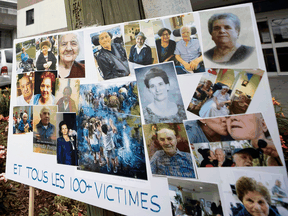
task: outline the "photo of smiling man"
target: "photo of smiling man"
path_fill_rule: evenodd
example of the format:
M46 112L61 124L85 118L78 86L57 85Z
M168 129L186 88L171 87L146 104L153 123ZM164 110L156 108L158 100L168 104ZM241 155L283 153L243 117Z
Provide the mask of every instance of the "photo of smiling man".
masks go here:
M187 138L184 128L183 124L152 124L148 125L144 125L144 131L150 162L152 174L172 176L194 178L196 177L195 174Z
M248 66L251 68L258 68L257 54L255 50L255 42L253 29L251 29L252 24L250 8L246 6L232 9L218 10L217 13L210 11L200 13L201 26L203 35L204 56L205 66L210 67L223 66L227 67L232 66L238 68L246 68L240 66Z
M173 62L169 62L167 63L159 64L156 66L148 66L140 68L135 69L135 72L141 100L145 122L146 124L157 123L180 123L187 118L186 115L176 75L175 68Z
M18 89L17 94L17 105L33 105L34 97L34 72L30 72L30 73L21 74L17 75L17 86L19 86L20 92Z

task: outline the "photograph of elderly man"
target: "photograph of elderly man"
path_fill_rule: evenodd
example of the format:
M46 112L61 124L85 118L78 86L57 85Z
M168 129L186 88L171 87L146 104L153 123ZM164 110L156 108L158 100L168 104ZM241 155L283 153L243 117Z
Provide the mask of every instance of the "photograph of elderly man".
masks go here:
M248 65L251 68L259 68L259 66L255 49L256 43L255 45L254 33L252 27L252 21L250 8L246 6L227 10L227 9L220 10L216 13L213 11L209 11L200 13L200 19L202 32L205 66L209 67L230 66L238 68L247 68Z
M51 44L48 38L47 39L42 41L39 45L40 50L37 50L36 48L36 56L38 52L39 53L38 56L36 63L36 67L38 71L42 70L46 71L51 70L56 70L56 66L57 60L53 52L48 50L51 50Z
M193 165L187 138L185 133L183 124L157 124L155 125L152 124L148 125L144 125L144 132L150 159L150 163L152 174L172 176L182 177L195 178L196 176Z
M33 105L34 99L34 72L29 72L31 73L21 74L17 75L17 84L18 88L17 93L17 105ZM20 92L19 90L20 88Z
M56 105L58 105L58 112L76 112L76 105L74 100L72 99L71 98L72 90L70 86L66 86L63 91L63 97L59 99Z
M70 33L63 35L59 35L59 65L58 76L61 78L85 78L85 67L83 53L79 54L80 53L80 49L84 50L84 46L80 48L81 41L82 39L83 41L83 32L77 32L79 33L74 32L76 33Z
M55 126L50 121L51 111L50 107L45 106L43 107L34 107L35 110L35 108L37 109L41 108L39 113L40 117L40 119L37 123L36 121L38 120L34 118L35 129L34 132L34 143L53 144L57 143L56 142ZM34 112L36 116L36 114L38 112ZM56 120L54 119L53 119L54 121Z
M54 93L55 91L55 87L54 85L56 80L57 72L44 72L42 73L36 73L35 76L36 83L35 84L35 88L34 105L53 105L55 101Z
M130 75L130 71L127 59L126 51L123 47L123 38L119 27L115 27L115 28L91 34L91 38L94 56L97 62L95 62L96 66L98 69L101 76L104 80L128 76Z

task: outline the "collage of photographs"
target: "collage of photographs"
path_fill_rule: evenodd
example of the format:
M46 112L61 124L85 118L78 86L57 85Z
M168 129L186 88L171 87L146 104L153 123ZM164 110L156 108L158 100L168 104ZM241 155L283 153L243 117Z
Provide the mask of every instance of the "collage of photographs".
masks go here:
M228 8L181 15L125 23L94 29L67 32L63 34L40 37L16 43L16 83L17 89L13 106L13 136L21 136L27 133L33 133L33 152L54 155L56 164L77 166L77 171L103 174L113 176L131 178L144 181L161 176L168 179L172 215L221 216L228 214L234 216L258 215L275 216L288 214L288 190L281 175L277 175L267 178L266 167L283 167L282 152L278 151L269 131L267 122L261 112L246 114L263 77L266 72L260 69L256 49L256 44L250 6ZM203 181L199 171L212 170L217 169L222 183ZM184 93L179 82L179 77L184 77L192 81L197 75L202 74L197 86L187 86ZM90 72L95 74L96 80L88 80ZM261 167L262 172L252 171L253 167ZM93 61L87 61L87 54L93 55ZM183 94L189 95L189 102L183 100Z

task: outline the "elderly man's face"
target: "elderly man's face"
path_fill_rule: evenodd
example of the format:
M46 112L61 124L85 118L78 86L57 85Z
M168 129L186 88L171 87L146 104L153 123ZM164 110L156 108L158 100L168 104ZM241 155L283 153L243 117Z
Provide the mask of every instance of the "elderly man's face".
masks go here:
M225 44L228 45L234 45L236 42L238 38L239 32L235 28L234 22L229 19L221 19L213 22L213 27L211 35L212 35L212 39L215 43L217 45Z
M31 97L33 93L31 83L29 82L29 78L25 77L21 78L23 79L20 79L19 83L20 85L20 89L22 94L25 100L26 97L27 98Z
M26 123L28 118L27 114L23 114L23 122Z
M164 151L165 151L165 153L171 156L172 156L176 153L177 149L177 140L175 135L173 131L169 129L164 128L159 131L158 131L157 135L159 143Z
M249 167L253 166L252 160L253 162L253 158L249 153L243 152L239 153L237 153L233 155L233 158L236 165L236 167Z
M47 77L48 78L44 78L40 86L41 97L45 99L48 99L52 93L52 83L51 79Z
M188 27L184 27L182 30L181 34L182 38L185 42L188 41L190 41L191 31Z
M229 133L232 137L233 138L237 140L250 140L262 138L265 138L264 132L266 127L264 128L264 119L262 123L262 121L258 115L254 114L245 114L247 115L243 115L231 116L227 117L227 128Z
M111 47L111 38L107 32L104 32L100 34L99 37L99 42L101 46L105 49L110 49Z
M50 121L50 111L45 109L40 114L41 121L44 126L48 125Z
M268 216L269 214L269 205L263 195L258 192L254 191L248 191L248 193L244 195L243 200L243 204L247 211L253 216Z
M223 162L225 159L225 153L222 151L224 150L218 149L215 150L215 155L217 159L219 162Z
M59 48L60 60L66 62L74 62L79 53L79 44L77 38L78 37L74 34L65 34L61 39L61 43L60 41Z
M70 97L71 97L70 92L70 90L69 89L65 89L63 93L64 99L65 101L69 101Z
M144 43L144 38L142 36L138 36L136 39L136 43L138 47L142 47Z

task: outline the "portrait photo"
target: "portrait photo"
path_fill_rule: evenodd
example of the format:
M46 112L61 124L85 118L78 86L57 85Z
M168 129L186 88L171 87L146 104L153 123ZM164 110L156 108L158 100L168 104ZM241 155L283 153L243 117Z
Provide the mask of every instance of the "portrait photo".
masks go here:
M224 215L223 212L219 191L219 188L217 184L213 183L206 182L194 180L184 180L170 178L168 179L169 189L169 193L172 211L172 215Z
M255 113L251 114L233 115L226 117L208 118L196 120L188 120L184 122L185 127L190 144L204 143L219 142L221 141L248 140L250 144L253 148L261 150L262 154L258 157L262 157L262 161L264 165L269 166L283 166L279 154L271 137L266 123L261 113ZM211 157L209 152L203 152L206 154Z
M205 66L208 68L239 68L243 69L248 68L259 68L255 42L255 34L252 27L251 6L241 6L243 7L219 9L216 13L215 10L211 10L200 12L201 32L202 32Z
M24 134L29 132L33 132L33 106L16 106L14 107L13 108L13 134Z
M64 34L60 35L58 35L59 40L58 45L59 53L58 76L61 78L85 78L85 59L84 44L83 31L73 31L73 34L72 32L68 32Z
M93 172L136 179L147 180L147 176L142 129L141 120L140 116L128 115L117 112L111 113L107 112L95 112L88 107L84 106L78 122L78 135L82 137L78 137L79 166L78 169Z
M74 165L78 165L77 134L76 117L76 113L57 113L56 116L56 126L57 148L57 163L59 164Z
M183 177L192 178L196 178L196 173L193 164L187 137L184 126L183 124L171 123L160 123L158 124L149 124L143 125L146 144L147 149L149 157L152 174L170 176Z
M17 94L16 101L17 105L33 105L34 101L34 82L35 84L34 76L34 72L29 72L25 73L16 75L17 77Z
M139 90L140 95L141 103L145 124L162 123L182 123L183 120L187 119L181 94L173 62L168 62L159 64L135 69L135 73Z
M35 72L34 97L34 105L54 105L55 103L55 84L57 75L57 71L46 71L44 72Z
M106 114L104 113L118 112L127 114L140 116L140 111L138 94L138 90L137 86L136 81L128 81L124 82L110 83L104 83L104 82L96 84L84 84L80 86L80 96L81 106L93 109L96 112Z
M152 21L139 21L135 22L124 24L124 33L125 47L128 57L129 55L129 62L131 67L134 68L138 67L142 65L148 65L158 63L154 38L153 31Z
M33 109L33 152L40 153L56 155L56 118L57 106L34 106Z
M128 58L126 52L124 48L124 44L121 26L117 26L117 27L106 29L102 31L97 32L90 34L91 40L91 46L93 51L94 61L96 66L98 77L97 75L99 81L129 76L130 75L130 71L128 62Z
M205 71L203 60L202 51L199 40L193 14L189 13L178 16L167 18L158 19L153 21L153 25L154 35L157 51L159 62L160 63L162 62L173 61L176 67L177 75L184 74L197 73Z
M267 216L276 215L274 216L286 215L288 214L287 199L287 186L285 185L284 176L279 174L274 174L247 170L243 171L237 170L231 170L223 169L219 171L221 176L229 176L229 178L223 178L222 189L224 195L223 202L226 206L227 214L234 216L250 215L254 216L259 215Z
M57 78L55 84L55 103L58 107L58 112L74 112L78 113L79 96L80 86L80 80L78 79L61 79Z
M25 72L30 72L36 70L36 46L35 39L30 39L32 40L29 40L22 42L16 44L16 68L17 74Z
M264 71L259 69L257 70L226 69L210 69L204 73L192 97L187 110L188 111L203 118L208 117L225 116L235 114L241 114L245 113L248 108L259 85L263 75Z
M36 67L37 71L49 71L56 70L58 69L57 65L58 51L58 36L56 35L52 35L46 37L36 38Z

